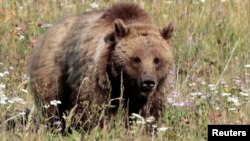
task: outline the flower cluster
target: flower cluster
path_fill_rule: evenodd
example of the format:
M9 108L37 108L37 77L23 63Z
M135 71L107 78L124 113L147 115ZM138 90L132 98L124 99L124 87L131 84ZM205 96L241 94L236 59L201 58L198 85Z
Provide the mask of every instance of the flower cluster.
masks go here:
M140 129L141 129L142 125L144 128L144 126L152 128L151 129L153 135L155 131L158 132L166 132L168 129L168 127L158 127L155 123L155 118L152 116L145 118L138 114L134 113L132 113L132 115L130 117L132 125L131 130L132 128L131 132L134 132Z

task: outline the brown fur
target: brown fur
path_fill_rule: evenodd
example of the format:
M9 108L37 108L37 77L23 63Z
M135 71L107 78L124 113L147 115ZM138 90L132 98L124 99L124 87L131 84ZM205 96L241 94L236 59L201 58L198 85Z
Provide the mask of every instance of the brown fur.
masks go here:
M144 10L133 4L121 3L112 6L104 11L93 11L67 18L56 24L42 37L37 47L35 47L32 53L30 63L30 82L33 95L38 108L42 108L43 113L48 119L61 118L63 114L70 110L74 113L73 120L81 119L83 128L87 130L97 124L102 123L106 116L108 117L112 113L116 113L119 105L119 100L111 100L119 97L122 92L124 107L128 110L129 116L133 113L139 113L145 116L153 115L157 120L161 117L164 111L164 88L166 88L165 82L169 70L173 62L172 48L169 40L173 30L172 24L161 29L157 28ZM155 87L146 92L142 91L141 85L148 80L155 82ZM53 100L60 100L62 103L58 107L52 106L46 109L41 107ZM110 103L115 108L107 108ZM124 88L123 92L120 86L121 82Z

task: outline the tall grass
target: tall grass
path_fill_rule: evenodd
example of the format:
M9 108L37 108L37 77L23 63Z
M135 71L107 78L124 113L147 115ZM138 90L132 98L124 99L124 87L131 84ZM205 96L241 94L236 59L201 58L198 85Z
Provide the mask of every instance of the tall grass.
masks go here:
M27 90L27 69L29 54L34 45L42 33L46 32L51 25L61 19L78 13L90 10L94 8L101 9L109 5L115 1L111 0L99 0L98 1L84 0L0 0L0 116L0 132L1 140L193 140L207 140L207 124L250 124L249 102L250 88L250 24L250 1L246 0L225 0L221 1L205 0L201 1L197 0L191 0L187 1L181 0L176 1L172 0L165 1L157 0L133 0L145 9L159 26L163 26L171 22L175 25L174 35L172 40L175 53L175 65L171 76L173 79L170 83L171 89L166 98L166 104L167 110L164 116L162 126L167 127L167 131L157 133L157 136L146 134L141 129L146 125L135 124L131 130L127 130L124 124L122 114L119 114L111 120L105 129L95 128L88 134L74 131L69 135L65 136L48 132L44 124L40 124L36 133L36 126L33 122L29 121L25 124L19 120L11 130L8 130L5 125L10 124L10 121L26 116L24 110L27 108L33 112L32 108L34 104Z

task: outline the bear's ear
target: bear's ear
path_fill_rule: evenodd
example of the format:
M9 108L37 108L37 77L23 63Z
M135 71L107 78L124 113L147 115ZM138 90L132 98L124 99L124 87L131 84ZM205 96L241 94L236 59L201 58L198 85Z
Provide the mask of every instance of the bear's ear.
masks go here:
M161 34L162 35L164 39L169 40L172 36L172 35L174 28L172 23L170 23L162 29Z
M120 39L124 37L128 34L128 28L121 19L116 19L114 22L114 31L105 36L104 40L105 40L106 43L110 44L114 44L118 42L119 40Z
M104 37L104 40L106 43L111 45L116 43L117 41L116 36L115 38L114 32L112 32L108 34Z
M115 35L116 37L121 38L127 35L128 31L128 28L127 27L121 19L116 19L114 22L114 26L115 30L114 28Z

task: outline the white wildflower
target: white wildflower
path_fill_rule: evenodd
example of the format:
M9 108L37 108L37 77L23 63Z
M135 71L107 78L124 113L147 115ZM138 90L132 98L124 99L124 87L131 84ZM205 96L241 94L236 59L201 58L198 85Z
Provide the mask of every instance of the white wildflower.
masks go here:
M191 100L195 100L197 98L193 97L188 98Z
M41 28L47 29L45 28L49 28L53 26L53 24L47 23L43 24L42 23Z
M66 120L66 118L67 118L65 114L63 112L63 114L62 118Z
M7 71L7 70L3 72L5 75L9 75L10 74L9 71Z
M228 102L232 102L235 106L238 106L242 104L240 103L238 97L232 96L234 97L228 97Z
M25 7L21 6L20 5L19 10L23 10L24 8Z
M152 125L152 128L157 128L157 125L153 124L155 125Z
M14 97L9 100L8 101L9 103L13 103L16 102L24 105L25 104L27 103L21 98L19 97Z
M249 96L249 94L245 92L240 92L239 94L242 96Z
M166 2L167 4L171 4L173 2L171 0L167 0Z
M138 114L134 113L132 113L132 117L133 116L143 121L144 121L144 118Z
M27 113L24 111L22 111L18 114L21 115L25 115Z
M230 108L227 110L232 111L237 111L237 109L235 108Z
M170 97L168 99L167 97L167 102L172 103L174 102L174 99Z
M138 120L137 119L136 124L141 124L139 125L144 124L147 123L143 120Z
M19 38L19 40L24 40L25 38L25 36L24 35L20 35Z
M245 68L250 68L250 64L245 64L247 65L244 65Z
M218 107L215 107L215 110L220 110L220 107L216 106Z
M213 91L216 90L216 85L214 84L208 84L209 89Z
M174 106L178 107L182 107L186 104L183 102L175 102L171 104Z
M0 72L0 77L3 77L4 75L4 74Z
M224 92L220 94L223 96L231 96L231 93L228 93Z
M29 76L26 74L25 73L22 77L23 80L29 80Z
M52 100L51 102L50 100L50 105L58 106L56 105L61 104L61 101L57 100Z
M203 92L201 91L196 91L198 92L193 92L189 94L192 96L198 96L203 95Z
M200 81L201 86L202 85L206 85L206 83L203 79L202 81Z
M14 102L14 101L10 99L9 98L8 103L13 104Z
M27 93L29 92L25 89L21 89L22 92Z
M161 128L157 128L158 133L159 132L163 132L167 131L168 128L166 127L159 127Z
M94 2L90 4L90 7L94 9L98 8L100 6L96 3L98 2Z
M19 27L14 28L19 31L22 30L22 29L23 28Z
M191 87L197 86L196 85L196 83L194 82L187 84Z
M146 118L146 122L151 123L155 121L155 118L153 116L149 116L151 117Z
M207 99L209 97L205 95L203 95L202 94L201 99Z
M8 96L7 98L6 95L5 96L1 90L0 93L0 104L4 104L3 105L8 103L6 101L8 100Z
M43 107L46 109L50 107L50 105L49 104L45 104Z
M238 106L240 106L242 104L238 102L234 103L233 104L233 105Z
M62 122L60 121L54 121L53 124L54 125L58 126L62 124Z
M7 88L6 87L6 85L1 83L0 84L0 90Z
M234 81L233 82L238 85L240 85L241 81L240 79L236 78L232 80Z
M221 80L221 82L220 83L226 87L228 87L228 86L225 80Z
M232 96L233 97L228 97L228 102L232 102L235 103L239 102L239 101L238 97Z
M204 0L200 0L200 2L204 3L206 1Z

